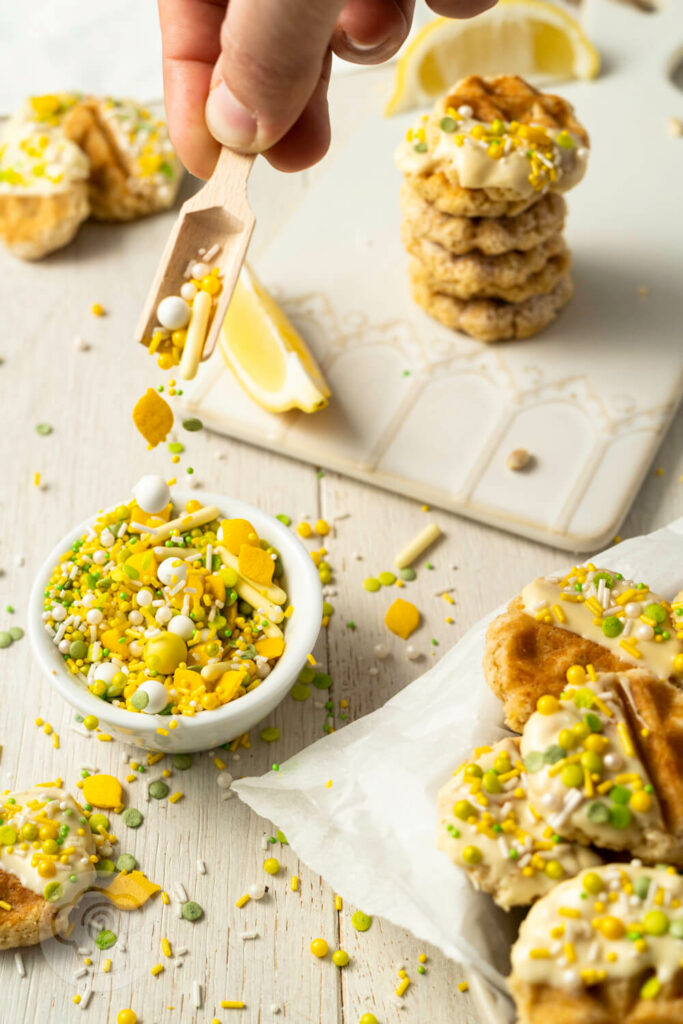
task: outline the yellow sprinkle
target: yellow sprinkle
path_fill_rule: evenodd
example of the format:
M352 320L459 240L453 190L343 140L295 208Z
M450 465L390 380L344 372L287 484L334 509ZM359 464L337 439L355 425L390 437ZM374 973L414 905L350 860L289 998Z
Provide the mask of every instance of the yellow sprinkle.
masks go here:
M614 603L622 606L630 602L639 592L634 588L629 588L621 594L615 598Z
M598 707L600 711L608 717L612 717L613 713L611 709L604 703L598 695L594 695L593 702Z
M224 762L218 757L214 757L213 761L215 765L218 770L223 771L226 766Z
M130 773L130 774L126 776L126 780L128 783L132 783L136 781L137 777L134 773Z
M597 679L597 675L594 667L592 664L588 664L585 666L588 677L591 681L595 682Z
M576 960L576 954L574 945L570 942L565 942L563 949L566 960L570 963L574 963Z
M169 802L174 804L178 802L183 799L184 795L182 792L178 791L174 793L169 797Z
M164 736L168 736L169 734L168 730L165 729L161 727L158 727L156 731L158 735Z
M59 749L60 745L59 737L57 733L54 733L53 738L53 746L55 749Z
M410 977L405 976L400 982L395 991L397 996L402 997L405 993L411 983Z
M341 896L335 895L334 903L336 911L341 911L343 907L343 902Z
M585 600L585 604L592 613L597 616L602 616L603 611L602 607L595 597L591 597Z
M156 977L157 976L164 971L164 966L160 963L153 967L150 971L151 974Z
M469 985L467 981L462 981L457 986L460 992L467 992L469 988Z
M108 974L111 969L112 963L111 959L108 958L103 961L102 967L102 971Z
M147 756L147 765L151 766L159 762L166 755L160 752L155 754L149 753Z
M77 1005L80 1004L81 1000L81 996L79 994L75 994L72 998L73 1003Z
M164 937L161 941L161 945L162 951L166 957L170 958L172 955L172 951L171 944L168 938Z
M307 658L308 662L314 667L317 665L316 660L312 653L308 653Z
M290 879L290 887L292 891L298 891L299 887L299 880L297 875L293 875Z
M636 752L633 743L628 727L625 722L619 722L617 725L617 731L625 754L630 757L634 757Z
M418 960L420 963L424 963L428 960L426 954L423 953L419 955Z
M563 610L559 604L554 604L552 607L552 611L558 621L562 623L566 621L566 616Z
M34 486L39 487L41 482L41 476L40 472L36 472L35 471L33 480Z
M222 1000L220 1004L222 1008L233 1009L240 1009L244 1008L246 1004L242 1001L236 1000Z
M6 911L11 911L12 907L10 904L3 900L0 900L0 908L1 908Z
M580 911L573 908L567 907L559 907L558 912L561 916L574 919L577 919L581 917Z
M532 948L529 952L530 958L535 959L543 959L550 958L550 953L549 949L545 948Z
M236 907L241 908L245 906L249 902L250 898L249 894L246 893L236 901Z
M333 780L329 779L326 783L325 785L328 789L332 787L333 783Z
M96 733L96 737L99 741L106 742L112 742L113 738L110 734L104 733Z
M96 316L100 317L104 316L105 312L104 307L100 303L96 302L91 307L91 312Z
M451 605L454 605L454 601L451 595L445 592L441 595L445 601Z
M581 594L564 593L563 591L560 596L561 600L573 603L580 603L586 600Z

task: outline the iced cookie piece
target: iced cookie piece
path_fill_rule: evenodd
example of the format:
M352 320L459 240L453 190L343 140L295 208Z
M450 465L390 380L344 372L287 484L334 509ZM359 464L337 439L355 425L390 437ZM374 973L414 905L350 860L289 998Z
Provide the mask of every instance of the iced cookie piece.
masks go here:
M653 677L683 684L683 627L683 603L669 603L643 582L630 580L614 570L602 569L590 563L586 566L575 566L563 577L541 577L528 584L504 613L494 620L487 633L483 668L488 684L505 705L506 723L520 732L542 694L558 695L565 685L567 669L574 664L593 665L596 671L618 672L637 667L648 671Z
M32 945L64 931L68 923L69 912L95 880L94 862L97 858L94 838L83 813L70 795L60 788L39 786L24 793L4 793L0 799L0 898L3 904L0 914L0 949Z
M521 753L528 775L529 798L554 830L566 838L615 850L627 850L651 863L664 860L683 864L683 835L670 831L662 810L657 787L640 753L639 739L647 744L647 737L639 737L629 721L624 702L624 688L629 684L629 675L603 674L591 680L579 665L568 672L575 685L568 685L558 699L550 693L539 698L536 711L526 724L521 742ZM638 683L641 673L634 674Z
M517 1007L519 1024L673 1024L683 1019L683 879L670 867L648 868L635 861L627 865L613 864L589 870L557 886L534 905L522 925L512 952L512 971L508 984Z
M478 748L470 760L462 765L440 792L438 800L439 813L437 847L447 853L456 865L466 871L474 887L492 895L495 902L505 909L519 905L527 905L546 893L559 881L602 861L591 849L561 839L546 823L530 801L527 792L527 774L520 757L519 738L507 738L492 747Z

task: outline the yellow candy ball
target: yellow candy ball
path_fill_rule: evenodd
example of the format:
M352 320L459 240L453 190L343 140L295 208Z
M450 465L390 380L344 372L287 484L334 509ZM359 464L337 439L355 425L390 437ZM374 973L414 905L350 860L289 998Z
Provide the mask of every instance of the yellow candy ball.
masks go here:
M143 653L143 660L148 668L163 675L168 675L173 673L180 663L187 660L187 647L185 641L176 634L165 631L147 640Z
M56 822L52 821L49 821L40 826L38 837L41 841L52 839L56 839L58 834L58 826Z
M316 938L310 942L310 950L313 955L319 958L323 958L327 955L329 948L327 941L322 938Z
M583 744L585 750L594 752L600 754L610 745L608 738L601 734L596 733L592 733L586 737Z
M609 915L600 920L597 927L603 936L607 939L612 941L616 941L622 938L626 931L625 926L620 919Z
M130 1009L122 1009L117 1016L117 1024L137 1024L137 1017L134 1011Z
M547 877L553 880L558 880L564 877L565 873L564 867L562 865L558 860L550 860L545 864L544 872Z
M565 751L569 751L577 745L578 739L574 734L570 728L563 728L559 733L557 738L559 744Z
M585 684L587 678L587 674L585 668L578 664L576 664L567 669L566 678L569 685L574 686L581 686Z
M275 858L267 858L263 865L264 869L268 874L275 875L279 872L280 868L280 862Z
M647 813L652 807L652 798L650 794L644 790L640 790L633 792L629 802L631 809L638 813Z
M41 878L52 878L56 873L56 867L53 861L49 860L41 860L38 865L38 873Z
M84 727L89 731L95 730L99 724L99 719L94 715L89 715L84 718L83 723Z
M537 700L537 710L540 714L548 716L556 713L559 711L560 707L559 701L552 695L544 695Z
M345 951L340 948L333 953L332 958L334 964L338 967L343 967L347 966L350 960L349 954Z
M673 668L675 672L679 673L683 673L683 653L679 653L673 657Z
M21 827L21 838L28 841L34 841L38 836L38 828L36 824L32 822L28 822Z
M602 878L595 872L588 872L583 878L582 882L584 890L590 894L595 895L603 891L604 885Z
M55 839L45 839L41 845L41 849L44 854L52 855L56 854L59 850L59 845Z

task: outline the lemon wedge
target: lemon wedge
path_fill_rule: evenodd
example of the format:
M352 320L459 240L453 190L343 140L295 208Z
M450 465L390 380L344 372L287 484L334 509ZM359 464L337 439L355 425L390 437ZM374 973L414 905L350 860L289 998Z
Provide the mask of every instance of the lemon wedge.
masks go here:
M330 396L330 389L308 348L289 320L249 267L245 263L237 282L220 335L220 349L226 362L245 391L261 406L270 412L282 412L296 408L310 414L324 407Z
M550 82L574 78L589 79L597 76L600 66L599 54L576 20L563 10L541 0L500 0L496 6L471 20L435 19L428 23L407 46L397 65L394 91L385 109L387 116L428 104L446 91L454 82L467 75L519 74L537 82Z

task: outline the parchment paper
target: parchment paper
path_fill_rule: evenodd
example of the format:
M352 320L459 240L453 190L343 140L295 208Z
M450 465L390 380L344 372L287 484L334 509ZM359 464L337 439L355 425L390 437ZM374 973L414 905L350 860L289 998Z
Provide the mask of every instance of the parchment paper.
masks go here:
M492 743L505 734L500 704L486 686L481 667L485 630L499 609L473 627L439 663L375 712L314 743L269 775L237 781L233 787L248 805L282 829L299 857L328 881L348 901L404 927L471 970L471 989L480 1006L483 1022L512 1020L512 1007L505 995L505 977L509 969L509 951L522 914L504 914L487 895L473 891L464 875L434 846L437 792L452 771L479 744ZM683 518L658 531L617 545L592 560L632 578L645 580L653 590L670 599L683 585Z

